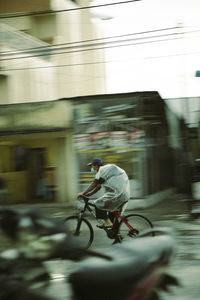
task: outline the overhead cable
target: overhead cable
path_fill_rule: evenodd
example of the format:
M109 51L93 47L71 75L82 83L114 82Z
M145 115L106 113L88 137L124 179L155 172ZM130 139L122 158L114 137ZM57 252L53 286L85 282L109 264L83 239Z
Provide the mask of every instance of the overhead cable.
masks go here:
M136 60L136 58L134 59L117 60L101 61L91 62L81 63L69 64L65 64L49 66L43 66L29 67L25 68L23 67L8 69L2 69L2 71L20 71L25 70L44 69L58 68L67 67L74 67L87 65L91 65L104 64L116 62L131 61ZM196 51L198 52L181 53L177 54L164 55L148 57L145 58L145 57L142 59L149 59L164 58L176 56L180 56L195 55L200 54L200 51Z
M140 1L142 0L126 0L128 1L123 1L111 3L102 4L98 5L94 5L88 6L78 7L66 9L56 10L44 10L29 12L18 12L5 14L0 14L0 19L16 18L19 17L30 16L39 15L52 14L64 12L70 12L80 10L96 8L104 7L109 6L126 4Z
M20 53L21 52L28 52L44 51L54 49L61 46L72 45L72 48L74 44L75 45L88 42L93 42L103 40L118 38L126 37L130 36L147 34L159 32L164 31L175 30L181 28L177 26L176 27L172 27L166 28L156 29L148 31L137 32L126 34L119 35L113 36L104 37L92 39L83 40L71 42L61 43L52 45L48 45L44 46L34 47L16 50L10 50L2 52L0 52L1 56L15 55ZM78 46L81 47L82 45Z
M124 47L136 45L147 44L151 43L167 41L176 39L180 39L182 37L178 37L178 35L182 35L184 33L173 33L169 34L155 36L152 36L144 38L140 38L130 39L122 41L121 40L117 41L113 41L95 44L93 45L85 45L85 47L97 46L98 47L84 49L72 50L54 53L50 54L53 55L59 55L76 53L83 52L100 50L113 48L120 47ZM44 54L40 54L28 56L23 56L7 58L0 59L0 61L16 60L21 59L26 59L36 57L47 56L47 53L42 53ZM160 38L156 40L147 41L139 42L136 41L143 39L148 39L151 38ZM112 44L120 43L122 42L126 42L123 44L113 45L100 47L98 46ZM159 39L166 36L175 36L177 37L167 39ZM129 41L134 42L136 43L128 43ZM63 47L62 51L64 49Z
M5 58L1 58L0 61L12 60L25 59L35 57L48 56L46 55L50 55L46 52L51 50L51 55L57 55L74 53L81 52L96 50L100 50L104 49L126 46L137 45L141 44L148 43L148 42L140 42L132 44L125 44L123 45L119 43L126 43L130 41L137 41L156 38L159 40L151 41L150 40L149 43L154 42L164 41L165 40L160 40L160 38L170 36L179 36L196 32L199 32L200 30L194 30L196 31L177 32L158 35L154 35L135 38L122 40L117 40L98 43L86 44L82 45L66 46L65 48L65 45L69 45L73 43L67 43L59 44L60 47L53 47L53 48L46 46L34 51L35 48L32 48L28 51L15 51L11 53L9 51L8 55L6 52L1 53L1 57L7 57ZM27 52L28 54L35 53L39 53L29 56L18 56L12 57L12 56L20 54L24 54L24 52ZM142 33L136 33L118 36L115 37L121 37L136 35L140 34L144 34L144 32L140 32ZM98 46L105 45L109 45L111 44L111 46L106 47L100 47ZM55 51L60 51L58 50L70 50L70 51L57 52ZM91 40L89 41L101 40L104 38L100 38L98 39ZM109 39L114 38L114 36L110 37L108 37L104 39ZM157 30L153 31L149 31L149 33L151 32L162 31L160 30ZM99 48L87 48L88 47L95 47L97 46ZM112 44L116 44L120 44L116 46L112 46ZM75 44L80 42L74 42ZM77 50L72 50L73 49L79 49ZM86 48L88 49L83 49L81 48ZM168 40L170 39L166 39L166 41ZM53 50L54 52L53 54L52 52ZM177 27L172 28L173 29ZM166 29L161 29L164 30Z

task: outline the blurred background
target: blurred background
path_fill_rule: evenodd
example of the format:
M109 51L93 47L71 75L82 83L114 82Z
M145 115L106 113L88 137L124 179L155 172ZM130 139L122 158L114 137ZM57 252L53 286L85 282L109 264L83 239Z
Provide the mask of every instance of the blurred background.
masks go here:
M131 198L149 201L163 199L175 193L188 194L192 199L200 200L200 27L199 12L200 4L198 0L135 0L129 1L109 0L73 0L29 0L7 1L0 0L0 195L1 203L34 203L39 201L64 202L73 202L77 193L90 183L93 177L86 164L94 157L101 157L105 163L114 163L125 169L131 182Z

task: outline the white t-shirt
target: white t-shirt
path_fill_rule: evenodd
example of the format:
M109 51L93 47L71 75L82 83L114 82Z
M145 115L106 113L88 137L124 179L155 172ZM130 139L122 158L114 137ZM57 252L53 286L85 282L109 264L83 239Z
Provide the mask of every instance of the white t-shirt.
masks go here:
M113 164L108 164L100 167L95 177L95 181L100 183L103 187L105 190L105 194L101 197L96 200L95 199L95 203L98 208L111 211L116 209L123 203L129 200L130 196L130 189L129 180L127 175L125 171L119 167Z

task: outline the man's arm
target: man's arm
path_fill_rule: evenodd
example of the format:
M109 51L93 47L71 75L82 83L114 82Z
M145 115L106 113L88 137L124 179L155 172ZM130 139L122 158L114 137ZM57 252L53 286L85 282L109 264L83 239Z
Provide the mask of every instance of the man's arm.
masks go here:
M101 188L101 184L105 182L106 181L102 178L98 179L95 179L90 185L84 192L78 194L77 197L78 198L85 195L90 196L94 194Z
M77 197L78 198L85 195L89 195L87 194L89 193L95 189L96 189L99 184L97 182L93 181L87 189L81 193L78 194Z
M90 196L98 192L101 188L101 184L97 184L97 185L91 192L87 193L87 196Z

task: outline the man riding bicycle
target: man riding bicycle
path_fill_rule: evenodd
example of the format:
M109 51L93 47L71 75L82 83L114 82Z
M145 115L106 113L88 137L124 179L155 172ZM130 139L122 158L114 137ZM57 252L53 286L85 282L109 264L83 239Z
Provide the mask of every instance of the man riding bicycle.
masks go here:
M107 213L118 210L120 206L128 201L130 197L130 186L128 177L125 171L116 165L112 164L103 165L102 160L98 158L94 158L87 166L91 166L91 172L95 174L95 179L86 190L76 196L78 198L82 196L91 196L97 192L103 187L105 191L104 195L100 197L94 201L96 208L96 216L100 219L104 219L104 224L100 228L108 228L112 226L112 223Z

